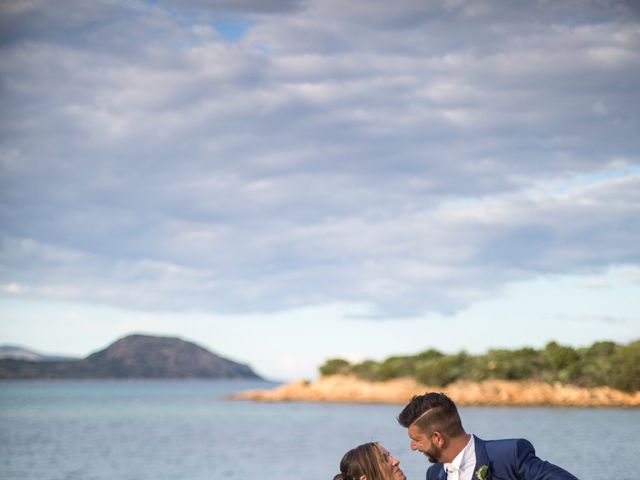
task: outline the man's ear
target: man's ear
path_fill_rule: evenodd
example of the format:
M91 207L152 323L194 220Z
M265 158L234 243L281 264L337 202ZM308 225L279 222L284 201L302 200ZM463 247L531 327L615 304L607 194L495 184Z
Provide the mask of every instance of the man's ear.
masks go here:
M434 431L432 434L432 439L434 444L439 448L443 448L446 442L446 438L442 433L438 431Z

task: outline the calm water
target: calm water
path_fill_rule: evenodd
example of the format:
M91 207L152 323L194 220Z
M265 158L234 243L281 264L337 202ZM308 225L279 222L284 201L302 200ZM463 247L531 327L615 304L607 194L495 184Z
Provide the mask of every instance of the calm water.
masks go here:
M272 385L261 382L197 381L0 381L0 478L7 480L84 480L243 479L262 478L272 480L307 479L330 480L343 453L356 444L378 439L398 458L409 480L423 480L427 463L425 457L409 450L405 432L394 420L401 406L308 404L304 403L268 404L224 400L224 393ZM539 456L563 466L582 479L615 478L619 480L636 478L634 465L638 454L639 410L608 409L483 408L461 408L465 428L483 438L525 436L535 444Z

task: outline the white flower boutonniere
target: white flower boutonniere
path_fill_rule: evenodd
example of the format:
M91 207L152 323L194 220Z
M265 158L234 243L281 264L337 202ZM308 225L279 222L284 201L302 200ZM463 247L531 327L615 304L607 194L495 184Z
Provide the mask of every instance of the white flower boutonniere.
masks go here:
M489 466L487 465L483 465L477 469L475 473L475 477L479 480L488 480L489 470Z

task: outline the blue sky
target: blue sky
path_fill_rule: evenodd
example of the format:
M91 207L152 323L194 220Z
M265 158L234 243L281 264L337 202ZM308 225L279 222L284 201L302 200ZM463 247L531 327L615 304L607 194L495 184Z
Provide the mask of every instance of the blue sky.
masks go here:
M303 1L65 2L61 5L37 0L5 3L0 7L1 100L0 154L0 343L22 344L46 352L86 355L131 332L177 335L252 366L266 376L283 379L314 376L318 365L331 356L375 359L432 348L478 352L494 347L542 346L551 339L579 347L604 338L624 343L640 337L640 82L640 15L633 2L467 2L458 0L385 2Z

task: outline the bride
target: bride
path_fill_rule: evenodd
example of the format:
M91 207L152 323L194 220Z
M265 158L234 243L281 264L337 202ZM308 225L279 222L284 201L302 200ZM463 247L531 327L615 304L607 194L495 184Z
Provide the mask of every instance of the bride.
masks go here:
M399 461L377 442L372 442L360 445L348 451L343 457L340 463L340 473L334 476L333 480L405 480L406 478L403 472L399 467Z

